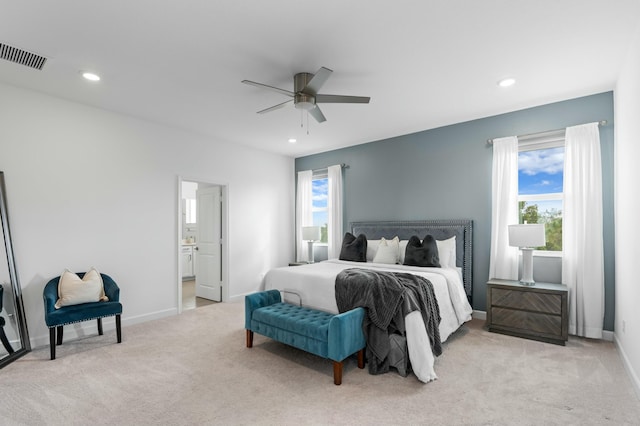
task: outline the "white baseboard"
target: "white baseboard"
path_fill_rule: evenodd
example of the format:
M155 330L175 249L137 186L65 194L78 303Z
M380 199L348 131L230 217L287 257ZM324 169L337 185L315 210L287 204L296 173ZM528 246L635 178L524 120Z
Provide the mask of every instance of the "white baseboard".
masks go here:
M602 340L613 342L614 340L614 332L605 330L603 330L602 335Z
M122 317L122 326L127 325L126 326L145 322L166 317L177 315L179 310L175 307L171 308L146 314L130 317Z
M257 291L253 291L244 293L238 295L234 295L229 297L228 302L233 303L244 302L246 294L247 295L252 294L256 292L261 290L255 290Z
M627 372L632 383L632 385L636 393L637 398L640 399L640 379L638 375L631 364L629 359L623 347L615 334L613 340L619 352L622 359L623 364Z
M64 329L64 341L73 340L82 337L92 336L97 334L97 324L96 319L68 325ZM122 327L145 322L170 316L177 315L177 308L172 308L161 311L157 311L152 313L130 317L122 317ZM49 334L29 338L30 339L32 349L49 345ZM115 317L107 317L103 319L103 332L115 331ZM125 335L124 330L122 335Z
M484 311L474 310L472 313L472 318L476 319L485 320L486 320L486 311Z

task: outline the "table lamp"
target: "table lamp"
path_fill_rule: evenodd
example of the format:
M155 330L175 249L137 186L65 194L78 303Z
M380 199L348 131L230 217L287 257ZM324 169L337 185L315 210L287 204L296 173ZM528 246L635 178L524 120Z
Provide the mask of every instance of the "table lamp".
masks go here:
M534 249L537 247L545 246L546 242L545 235L545 228L544 224L519 224L517 225L509 225L509 245L519 247L522 251L523 260L522 277L520 280L520 284L530 286L535 285L533 278L533 270L532 258Z
M313 246L314 241L319 241L321 238L321 228L318 226L302 226L302 240L308 242L308 263L314 263Z

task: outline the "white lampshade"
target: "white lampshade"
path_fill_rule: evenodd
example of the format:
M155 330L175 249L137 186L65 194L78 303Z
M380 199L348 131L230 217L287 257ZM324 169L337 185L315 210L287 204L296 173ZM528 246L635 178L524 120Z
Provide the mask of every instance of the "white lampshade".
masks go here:
M302 240L305 241L319 241L321 238L321 228L318 226L303 226L302 229Z
M520 224L518 225L509 225L509 245L516 247L533 247L531 248L545 246L546 242L545 235L545 229L544 224Z

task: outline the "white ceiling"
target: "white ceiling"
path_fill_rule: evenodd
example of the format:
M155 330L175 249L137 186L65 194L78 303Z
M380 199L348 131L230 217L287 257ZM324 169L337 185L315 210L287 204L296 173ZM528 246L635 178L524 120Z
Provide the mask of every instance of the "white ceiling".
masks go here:
M0 41L50 58L41 72L0 59L0 81L99 107L186 129L222 141L241 144L295 157L400 135L566 99L612 90L622 63L640 23L640 0L423 0L407 1L333 0L317 1L295 0L193 0L189 1L151 0L55 0L0 0ZM292 106L258 116L257 111L287 100L284 96L239 83L245 78L292 91L295 72L315 72L322 65L335 71L320 93L371 96L370 105L321 104L327 122L318 124L310 117L307 136L306 118ZM90 83L80 78L79 70L93 70L102 76L100 83ZM516 85L506 90L495 83L506 76L517 78ZM299 139L295 145L287 142L291 136Z

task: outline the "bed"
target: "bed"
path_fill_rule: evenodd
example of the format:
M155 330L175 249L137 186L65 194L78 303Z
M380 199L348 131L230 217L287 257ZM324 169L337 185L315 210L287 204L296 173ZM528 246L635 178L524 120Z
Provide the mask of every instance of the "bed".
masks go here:
M335 292L336 277L344 270L352 268L366 268L374 271L405 272L426 278L433 284L433 288L440 311L441 321L439 325L440 339L442 343L465 322L470 320L472 311L470 303L472 295L472 220L428 220L426 221L403 221L355 222L350 225L352 235L364 234L368 240L367 262L353 262L335 259L293 267L284 267L271 270L265 275L264 284L266 290L277 289L282 292L286 301L308 307L338 314ZM403 251L407 240L412 236L418 236L421 240L427 235L432 235L437 241L443 263L442 268L409 266L398 264L380 263L374 262L376 250L382 238L392 241L396 236L400 242L399 251ZM419 316L407 320L406 338L412 370L421 381L428 382L437 377L433 368L434 360L422 320Z

